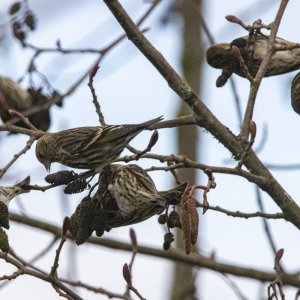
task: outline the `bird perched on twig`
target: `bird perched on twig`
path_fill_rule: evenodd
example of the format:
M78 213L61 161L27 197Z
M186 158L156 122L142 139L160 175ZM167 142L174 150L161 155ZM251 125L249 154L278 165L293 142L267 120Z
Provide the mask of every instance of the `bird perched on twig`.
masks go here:
M95 169L100 170L106 165L110 164L120 155L123 150L135 136L145 129L147 129L152 125L162 120L162 116L139 124L109 125L93 127L82 127L65 130L54 133L45 133L38 141L36 145L36 157L45 167L49 172L52 162L58 162L69 167L81 169Z
M220 87L224 85L233 72L234 73L245 78L246 75L236 55L232 49L233 45L237 47L251 75L255 76L263 59L267 53L267 48L269 37L260 33L250 36L245 36L234 40L230 43L213 44L206 52L206 58L209 65L215 68L222 69L222 74L217 81L217 86ZM291 72L300 68L300 48L295 46L295 44L281 38L277 37L275 41L275 47L281 50L275 52L270 60L264 76L265 77L273 76Z
M8 210L8 206L11 200L15 197L20 194L29 192L29 189L26 189L26 184L27 186L30 182L30 176L27 176L25 179L13 186L1 186L0 189L0 226L9 229L9 223L8 218L9 214Z
M23 89L18 83L6 77L0 76L0 117L4 123L10 120L12 117L9 112L10 109L15 110L21 113L29 109L39 105L43 104L49 100L47 97L42 94L39 90L35 90L31 88L27 90ZM49 110L42 110L28 117L32 124L40 130L47 131L50 125L50 117ZM26 125L21 121L16 124L19 126L23 127Z
M124 165L112 164L104 168L99 177L99 185L96 194L91 198L84 198L77 208L75 212L71 217L71 225L70 230L72 234L76 239L76 244L82 244L87 240L95 229L97 236L102 236L105 230L108 231L112 228L120 227L142 222L156 214L160 214L165 209L167 205L179 204L181 195L187 187L188 183L184 183L170 190L159 192L150 176L142 168L135 164Z

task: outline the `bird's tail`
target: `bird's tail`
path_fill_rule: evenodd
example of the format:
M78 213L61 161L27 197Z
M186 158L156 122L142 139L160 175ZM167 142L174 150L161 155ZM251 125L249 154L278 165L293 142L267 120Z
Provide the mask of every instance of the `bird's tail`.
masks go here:
M163 118L163 116L158 116L160 117L155 118L139 124L135 124L139 127L142 128L147 128L152 125L162 120Z

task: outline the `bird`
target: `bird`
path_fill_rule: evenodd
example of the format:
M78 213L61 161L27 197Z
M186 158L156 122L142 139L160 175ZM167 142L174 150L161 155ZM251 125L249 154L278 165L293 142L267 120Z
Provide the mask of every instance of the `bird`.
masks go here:
M25 187L30 183L30 176L27 176L27 177L15 185L13 186L0 186L0 226L9 229L9 214L8 207L11 200L18 195L24 193L28 193L29 191L30 190Z
M9 110L15 110L21 113L32 108L36 106L41 105L48 101L48 98L41 93L41 91L32 88L24 89L16 82L7 77L0 76L0 117L4 123L9 121L12 117L10 114ZM46 131L49 129L50 123L50 117L49 110L42 110L30 116L29 117L30 122L36 127L41 130ZM15 124L22 127L27 126L21 121L20 121Z
M150 126L162 120L161 116L139 124L107 125L92 127L81 127L69 129L54 133L44 133L38 140L36 146L36 157L45 167L49 173L52 162L58 162L68 167L80 169L91 169L100 170L106 165L110 164L120 155L123 150L135 136L145 129L149 129Z
M97 192L90 198L85 197L77 207L75 211L70 218L70 232L74 237L78 245L84 243L91 235L95 229L97 236L102 236L105 231L109 231L113 228L121 227L145 221L155 215L163 212L168 205L179 204L181 195L185 190L188 184L186 181L172 189L165 191L157 191L155 184L152 179L143 168L135 164L122 165L120 164L112 164L105 167L99 176Z
M229 77L234 73L242 77L246 77L245 71L241 66L235 52L233 50L233 46L237 47L251 75L255 76L263 59L267 53L269 36L258 33L253 36L245 36L235 39L230 43L221 43L215 44L208 48L206 52L206 60L209 65L215 68L222 69L222 75L218 78L216 83L217 87L221 87L226 84ZM278 48L282 48L282 50L274 52L268 64L264 77L274 76L294 71L300 68L300 48L292 48L295 44L277 36L274 46Z
M296 74L296 75L293 79L291 86L291 104L293 108L296 113L300 114L300 72Z

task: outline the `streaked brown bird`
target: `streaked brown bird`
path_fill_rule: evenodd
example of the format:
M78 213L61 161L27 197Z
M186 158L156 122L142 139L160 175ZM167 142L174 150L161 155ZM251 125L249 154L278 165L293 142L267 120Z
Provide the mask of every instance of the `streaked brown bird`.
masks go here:
M104 232L117 227L125 226L145 221L151 217L162 212L165 208L167 204L179 204L181 195L187 186L186 182L170 190L158 192L152 179L142 168L135 164L123 165L113 164L105 167L99 177L99 185L96 194L90 199L84 198L77 208L75 212L71 217L71 222L70 231L75 238L77 244L82 244L89 238L95 229L97 236L102 236Z
M293 108L296 113L300 114L300 72L298 73L297 73L292 82L291 89L291 103Z
M238 59L232 50L232 46L236 46L239 50L242 57L251 75L255 76L262 61L267 52L267 44L269 37L258 33L250 38L247 36L235 39L230 43L213 44L206 52L206 58L209 65L215 68L222 69L222 74L217 80L216 84L218 88L225 85L229 77L234 73L240 76L245 77L244 69L241 67ZM281 38L277 37L275 43L275 47L279 48L290 48L290 50L282 50L275 53L270 60L266 71L263 77L273 76L291 72L300 68L300 48L291 49L295 44Z
M18 83L6 77L0 76L0 117L4 123L8 121L12 118L9 113L9 109L15 110L21 113L35 106L40 105L48 101L48 98L41 94L40 92L30 88L31 89L26 90L21 87ZM29 119L34 126L43 131L47 131L50 125L50 117L49 110L44 110L29 116ZM25 127L26 125L21 121L17 123L18 126Z
M135 136L152 125L162 120L162 116L139 124L111 125L92 127L82 127L65 130L55 133L45 133L38 141L36 145L36 156L49 172L52 162L58 162L71 168L86 169L95 169L100 170L106 165L110 164L120 155L123 150Z

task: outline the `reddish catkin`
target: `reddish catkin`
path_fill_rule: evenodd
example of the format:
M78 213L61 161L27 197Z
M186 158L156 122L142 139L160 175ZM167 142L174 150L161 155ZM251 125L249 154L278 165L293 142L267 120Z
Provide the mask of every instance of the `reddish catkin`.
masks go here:
M191 230L190 228L191 234L191 244L194 245L196 244L198 235L199 218L196 206L195 200L193 196L194 195L189 195L188 199L187 200L188 211L190 220L190 224Z
M190 217L188 208L187 195L186 193L182 195L181 204L181 216L182 224L183 236L185 247L186 254L189 254L191 250L191 234Z

